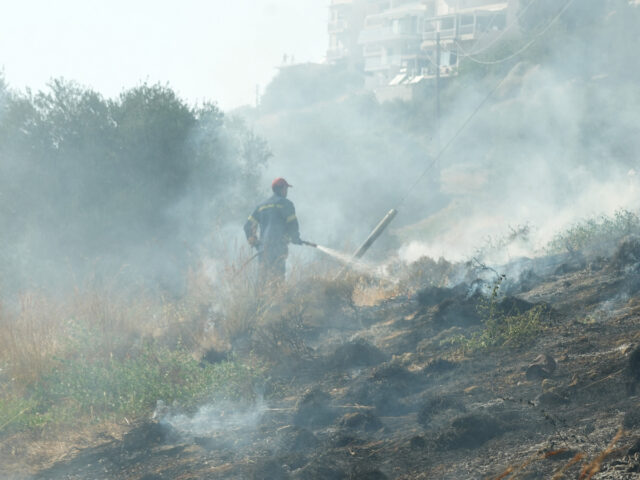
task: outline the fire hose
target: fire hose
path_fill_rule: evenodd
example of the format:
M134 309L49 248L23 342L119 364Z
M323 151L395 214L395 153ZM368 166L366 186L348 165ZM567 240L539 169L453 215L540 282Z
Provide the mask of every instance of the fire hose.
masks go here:
M235 274L235 277L237 277L252 261L260 255L261 251L257 251L242 264ZM304 245L309 246L315 248L317 248L317 244L309 241L301 240L299 245Z

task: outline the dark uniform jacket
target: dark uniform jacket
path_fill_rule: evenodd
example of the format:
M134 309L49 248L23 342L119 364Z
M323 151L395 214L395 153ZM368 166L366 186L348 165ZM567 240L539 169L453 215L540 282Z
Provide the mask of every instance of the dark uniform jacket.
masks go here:
M256 237L258 228L260 229L259 245L259 249L270 254L275 254L279 255L286 254L288 250L287 245L290 242L300 244L299 226L295 211L294 203L284 197L274 194L272 197L258 205L245 224L244 229L247 238Z

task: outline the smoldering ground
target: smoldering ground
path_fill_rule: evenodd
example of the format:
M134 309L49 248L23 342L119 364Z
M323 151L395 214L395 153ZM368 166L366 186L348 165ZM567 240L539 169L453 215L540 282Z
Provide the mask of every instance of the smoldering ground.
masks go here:
M268 408L267 404L262 398L258 398L253 402L249 402L243 405L227 401L213 401L202 406L194 413L190 415L184 413L172 412L163 402L159 402L154 412L153 417L170 432L179 437L188 441L196 441L200 438L206 438L208 442L212 443L216 442L226 444L230 447L238 446L238 442L248 441L258 425Z

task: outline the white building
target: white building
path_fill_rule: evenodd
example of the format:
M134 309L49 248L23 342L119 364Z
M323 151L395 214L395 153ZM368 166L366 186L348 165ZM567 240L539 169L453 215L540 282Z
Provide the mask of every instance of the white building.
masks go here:
M370 0L365 2L366 6L362 28L358 36L358 43L362 46L363 68L366 75L366 86L378 92L386 91L383 97L393 96L410 99L413 93L401 93L402 89L412 92L422 82L435 77L437 67L443 77L456 74L461 56L472 54L488 47L515 20L516 0ZM438 63L438 39L440 54Z
M413 74L420 71L427 66L429 60L425 52L421 48L425 19L435 16L437 12L437 0L424 0L418 1L398 2L386 8L371 9L365 19L363 28L359 37L359 43L363 46L364 71L367 76L367 86L371 88L388 84L399 72L403 70ZM390 2L378 2L378 8L383 3Z
M347 62L359 66L362 62L362 47L358 42L358 37L363 25L366 13L366 6L368 2L365 0L332 0L329 9L329 20L328 24L329 42L329 47L327 51L327 62L332 63Z

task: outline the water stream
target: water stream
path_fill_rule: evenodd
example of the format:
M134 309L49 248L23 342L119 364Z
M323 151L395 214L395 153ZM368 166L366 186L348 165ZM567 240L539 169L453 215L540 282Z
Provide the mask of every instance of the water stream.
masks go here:
M377 266L369 264L353 257L353 255L338 251L325 246L317 245L317 249L334 258L340 262L360 272L365 273L378 278L389 279L387 274L384 270L383 266Z

